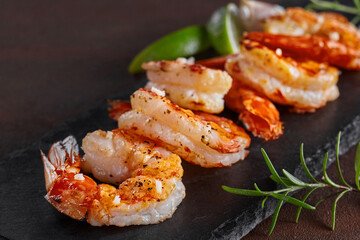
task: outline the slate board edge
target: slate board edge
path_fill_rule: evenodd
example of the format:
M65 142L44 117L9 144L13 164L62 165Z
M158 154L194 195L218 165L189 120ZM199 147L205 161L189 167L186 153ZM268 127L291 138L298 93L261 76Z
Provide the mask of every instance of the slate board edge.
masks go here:
M264 220L272 215L275 209L275 205L277 204L277 200L272 198L268 199L264 208L261 208L261 204L262 198L254 198L254 203L247 208L254 210L252 211L246 210L238 216L236 218L230 219L220 225L213 231L212 231L210 239L239 239L243 237ZM322 165L323 161L318 161L318 159L322 159L327 151L329 153L328 168L335 160L335 148L337 140L337 135L328 139L328 142L322 146L319 146L318 150L311 156L305 157L306 162L311 173L315 176L319 175L322 170ZM345 154L349 149L360 141L360 115L357 115L353 120L341 129L341 139L339 151L340 155ZM301 179L307 179L299 160L299 164L294 172L295 176ZM341 163L341 157L340 159L340 165Z

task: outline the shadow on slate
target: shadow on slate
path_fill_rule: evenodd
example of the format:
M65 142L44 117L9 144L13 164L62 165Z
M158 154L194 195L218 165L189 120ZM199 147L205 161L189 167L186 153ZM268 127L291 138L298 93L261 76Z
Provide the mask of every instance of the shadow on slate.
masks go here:
M60 213L42 197L46 194L41 157L38 149L47 151L53 142L63 139L70 134L75 136L79 142L87 133L98 129L109 130L116 127L116 122L108 118L107 105L106 100L101 101L84 115L76 119L67 121L51 131L30 147L8 155L0 161L0 236L11 239L158 239L218 239L239 238L245 235L259 223L273 213L275 201L268 201L263 210L260 206L262 198L250 198L227 193L221 189L221 185L252 189L255 182L264 190L272 190L277 187L269 178L270 174L260 152L260 147L264 148L278 170L284 168L300 178L305 177L301 170L299 155L300 143L305 142L304 149L307 163L311 171L316 175L320 172L324 153L329 151L331 161L334 161L334 152L337 134L339 130L343 131L340 149L342 154L360 140L360 73L344 72L339 83L341 97L313 114L297 114L289 112L286 107L280 107L281 117L285 127L284 135L277 140L266 142L253 136L249 155L245 161L237 163L231 167L207 169L183 162L184 172L183 181L186 187L186 197L172 218L155 225L122 227L93 227L85 222L76 221ZM136 83L133 88L111 98L127 100L133 91L144 84L144 79ZM236 121L236 115L226 111L226 115Z

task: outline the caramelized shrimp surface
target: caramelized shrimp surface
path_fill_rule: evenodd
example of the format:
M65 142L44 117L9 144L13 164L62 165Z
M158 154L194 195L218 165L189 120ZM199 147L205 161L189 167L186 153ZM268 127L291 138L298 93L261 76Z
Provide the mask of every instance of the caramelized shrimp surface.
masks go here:
M113 225L120 226L151 224L157 223L171 217L175 210L185 196L185 188L181 181L183 170L181 166L181 160L178 156L158 147L147 139L134 135L130 135L120 130L105 132L99 130L89 134L85 137L83 147L85 154L85 160L81 159L75 138L71 136L62 141L55 143L51 148L47 157L42 152L47 193L45 197L57 210L75 219L86 219L92 226ZM119 188L106 184L98 184L89 177L80 172L81 166L98 178L116 184L120 183Z
M278 34L283 34L296 36L305 35L315 35L322 36L335 41L338 41L351 47L358 49L360 48L360 33L358 29L343 16L339 14L331 12L325 12L317 13L312 11L308 11L299 7L287 8L286 11L277 15L268 17L264 23L264 31L269 33Z
M336 84L338 80L339 73L337 69L326 64L322 63L317 63L312 61L298 62L290 58L282 56L281 50L274 51L257 42L245 39L241 42L240 53L234 58L230 58L225 65L226 70L238 83L243 84L259 92L267 97L271 100L280 104L293 106L297 112L310 112L322 107L328 102L335 99L340 95Z
M207 68L198 64L188 64L185 59L181 58L175 61L152 61L147 63L143 63L142 68L146 70L149 81L145 87L145 88L150 89L154 87L165 91L167 97L173 102L184 108L212 113L220 113L224 107L224 102L223 98L230 88L232 81L231 77L224 71Z
M251 32L244 35L245 39L258 42L272 50L281 49L283 56L288 56L299 61L304 61L311 60L322 63L327 63L344 69L355 70L360 70L360 48L356 48L349 46L337 41L332 40L319 36L290 36L279 34L274 34L262 32Z
M154 140L157 144L164 147L180 156L185 160L203 167L216 167L229 166L234 163L245 158L248 152L244 149L250 145L250 139L246 132L231 121L211 114L204 115L196 115L190 110L186 110L171 102L162 95L161 91L138 89L131 97L132 110L124 113L118 119L118 125L120 129L138 134Z
M239 120L243 122L247 130L251 131L253 135L257 136L266 140L271 140L279 138L283 133L283 129L282 124L279 113L274 104L265 97L251 89L243 85L237 84L233 84L233 85L229 92L225 97L225 102L227 107L234 111L239 113Z

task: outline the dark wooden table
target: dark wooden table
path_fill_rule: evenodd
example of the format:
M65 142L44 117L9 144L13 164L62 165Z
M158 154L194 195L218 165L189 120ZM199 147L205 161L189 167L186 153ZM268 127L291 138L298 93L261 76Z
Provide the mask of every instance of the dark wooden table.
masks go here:
M138 80L127 72L127 67L132 58L146 45L167 33L186 26L196 24L205 24L212 12L226 3L219 1L167 1L163 0L153 1L132 1L128 0L116 1L71 1L67 0L54 1L35 0L31 1L0 1L0 81L1 85L0 118L0 157L29 145L41 136L68 118L74 118L85 112L95 103L128 88ZM337 213L337 223L335 232L330 231L330 209L332 200L327 202L315 212L304 212L298 224L292 223L296 209L286 204L280 215L278 224L273 234L273 239L358 239L360 223L360 195L350 194L340 201ZM270 223L270 218L261 224L245 237L245 239L265 239ZM352 171L355 151L353 147L343 158L345 171ZM337 174L333 165L330 171L331 178ZM303 4L305 0L287 4ZM323 193L319 192L314 198L321 197Z

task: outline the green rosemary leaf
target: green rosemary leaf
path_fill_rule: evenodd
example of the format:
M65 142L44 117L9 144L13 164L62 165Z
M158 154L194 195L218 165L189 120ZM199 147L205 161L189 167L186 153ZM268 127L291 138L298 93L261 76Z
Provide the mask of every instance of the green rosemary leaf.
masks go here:
M360 10L360 1L358 0L353 0L354 4L358 10L359 8Z
M357 148L355 158L355 183L358 189L359 191L360 189L359 179L360 173L360 143L359 141Z
M278 202L275 210L273 216L270 229L268 235L271 235L275 227L278 217L279 213L283 203L283 200L279 200ZM287 192L283 195L285 196L289 193Z
M261 151L268 167L274 177L277 181L279 183L283 185L283 186L287 186L288 185L284 182L282 180L275 169L273 165L268 156L263 148L261 148Z
M317 7L318 6L313 3L310 3L306 5L305 8L307 10L322 10L317 8Z
M334 202L332 210L332 230L336 229L335 228L335 220L336 208L338 200L348 192L353 190L349 189L345 189L347 190L342 191L337 197Z
M360 20L360 15L358 15L354 17L351 21L352 24L357 25Z
M311 210L315 210L315 207L308 204L295 198L288 196L276 193L271 193L271 196L280 200L282 200L291 204L303 207L304 208Z
M314 0L309 0L311 1L313 5L312 6L319 10L334 10L342 12L356 15L360 14L359 10L357 8L348 6L340 3L336 1L332 1Z
M314 206L316 207L326 199L322 199L317 202L316 203Z
M300 147L300 156L301 164L304 170L304 171L310 180L314 182L314 183L318 183L318 181L313 177L308 168L305 162L303 150L303 144L304 146L303 142Z
M306 195L302 198L302 201L305 202L308 197L309 197L311 193L315 191L315 190L319 188L320 187L315 187L317 188L310 189L310 191L308 191ZM298 208L296 216L295 222L298 223L299 218L302 208L303 207L298 207Z
M337 184L332 181L328 176L326 172L326 168L328 156L328 151L325 155L323 163L323 172L324 180L325 182L333 187L338 188L341 186Z
M280 177L281 180L288 186L292 185L292 184L288 179L284 177ZM272 175L271 174L270 179L277 183L281 184L282 183L278 182L278 179Z
M339 178L342 183L348 187L350 187L350 186L345 180L342 174L340 165L339 156L339 150L340 144L341 132L338 133L336 148L336 159L337 173Z
M265 203L268 198L268 196L266 196L263 200L261 204L261 208L264 208Z
M266 196L266 194L264 194L261 192L259 192L255 190L240 189L228 187L226 186L222 186L223 190L227 191L228 192L241 195L250 196Z
M263 193L257 185L258 184L254 183L254 187L257 192L258 190L258 192L266 195L267 194Z
M300 186L307 187L310 185L306 183L297 178L284 169L282 170L284 174L290 182L294 185Z

